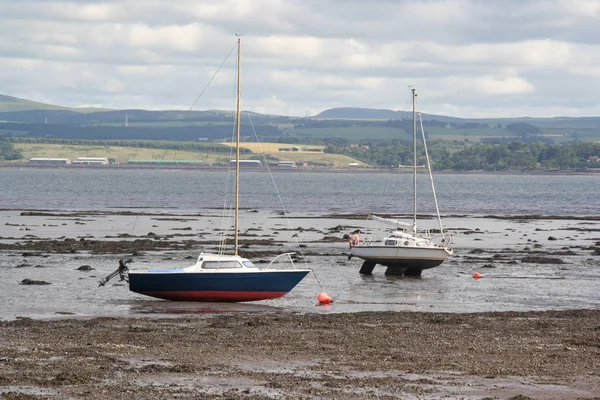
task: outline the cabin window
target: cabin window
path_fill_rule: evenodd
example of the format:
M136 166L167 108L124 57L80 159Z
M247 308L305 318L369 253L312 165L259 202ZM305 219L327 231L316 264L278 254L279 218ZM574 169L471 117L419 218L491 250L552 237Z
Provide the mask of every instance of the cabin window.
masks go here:
M258 268L257 266L250 261L243 261L244 266L246 266L248 268Z
M389 239L385 241L385 245L388 246L393 246L397 245L397 241L392 239Z
M241 264L235 261L205 261L202 265L202 269L228 269L241 268Z

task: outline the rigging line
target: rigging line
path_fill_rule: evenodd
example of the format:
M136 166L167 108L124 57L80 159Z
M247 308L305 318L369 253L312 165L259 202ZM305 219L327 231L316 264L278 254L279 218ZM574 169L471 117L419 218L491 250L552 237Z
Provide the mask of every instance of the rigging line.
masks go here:
M194 107L207 89L210 85L220 70L233 52L236 48L237 44L232 47L232 48L220 65L210 79L196 99L192 104L188 110L188 114ZM187 114L184 114L184 119L186 118Z
M231 164L230 160L232 159L233 155L233 147L230 147L229 160L227 161L228 168L227 175L225 179L226 183L225 190L225 194L223 202L222 214L221 219L221 228L219 248L219 255L224 253L227 240L227 234L229 231L228 227L232 218L232 214L233 210L232 203L228 203L229 195L231 187L231 179L232 175Z
M219 248L219 254L223 254L225 250L225 246L227 241L227 235L229 223L231 220L233 211L231 202L228 206L227 201L229 198L230 183L232 174L231 161L233 157L234 146L230 146L229 157L227 161L227 171L225 193L223 204L221 222L221 228ZM233 90L234 96L232 96L232 115L235 115L237 86L237 76L233 83ZM230 143L234 143L235 139L236 129L235 122L232 127Z
M183 120L185 120L194 107L210 85L229 57L235 49L237 45L231 49L215 72L190 107L184 115ZM168 150L166 147L164 153L160 156L160 160L157 166L154 170L154 175L156 175L163 163ZM135 217L132 229L132 235L135 231L135 228L137 224L139 218L141 214L141 208ZM149 187L148 190L149 191L151 187Z
M303 263L306 264L306 259L299 242L298 236L292 226L290 221L279 191L277 186L272 172L270 168L263 149L262 144L259 139L255 129L251 118L249 113L245 113L249 121L254 135L257 141L268 171L276 193L281 206L289 228L292 233L292 238L295 242L299 252L302 257Z
M422 116L418 102L417 98L417 106L420 124L421 132L423 140L423 144L426 158L427 166L429 174L436 211L440 232L442 239L445 239L441 218L439 211L438 202L434 184L428 151L426 141L424 129Z

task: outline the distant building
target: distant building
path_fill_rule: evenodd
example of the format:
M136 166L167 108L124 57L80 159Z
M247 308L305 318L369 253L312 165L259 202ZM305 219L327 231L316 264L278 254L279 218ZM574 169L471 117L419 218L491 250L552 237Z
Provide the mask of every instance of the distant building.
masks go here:
M74 164L95 165L106 165L110 164L108 158L96 157L80 157L76 160L74 160L70 163Z
M358 163L354 162L348 164L348 168L357 168L361 166Z
M127 164L132 165L152 165L157 166L162 165L167 166L171 166L175 165L180 166L199 166L203 167L207 166L211 166L211 164L200 160L128 160Z
M280 161L277 165L279 166L277 167L288 168L296 168L297 166L295 162L293 161Z
M64 165L71 164L71 160L66 158L31 158L28 162L32 164L49 165Z
M263 166L261 161L259 160L240 160L240 167L261 167ZM235 168L236 164L236 160L230 160L230 166Z

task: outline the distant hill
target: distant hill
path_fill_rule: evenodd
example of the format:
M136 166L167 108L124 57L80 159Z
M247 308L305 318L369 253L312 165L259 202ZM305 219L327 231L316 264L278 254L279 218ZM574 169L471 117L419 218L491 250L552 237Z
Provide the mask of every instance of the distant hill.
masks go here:
M337 119L360 120L395 120L408 119L412 118L412 112L408 111L397 111L386 109L374 109L364 108L343 107L328 109L314 116L315 119ZM426 120L436 120L446 122L461 120L459 118L450 117L438 115L422 114L425 121Z
M80 112L84 113L98 111L106 110L108 109L96 108L72 108L40 103L28 100L0 94L0 112L13 112L35 110L56 110Z
M208 110L118 110L64 107L40 103L0 94L0 136L112 140L220 140L231 136L233 122L232 111ZM345 107L328 109L312 117L301 118L244 112L242 120L242 135L252 137L255 130L258 136L272 140L293 138L295 142L314 143L372 140L392 140L401 137L407 140L412 132L412 112L377 109ZM524 135L528 140L600 142L600 117L512 118L459 118L429 114L423 114L425 130L431 138L444 140L475 141L515 140ZM248 113L252 115L251 121L246 117Z

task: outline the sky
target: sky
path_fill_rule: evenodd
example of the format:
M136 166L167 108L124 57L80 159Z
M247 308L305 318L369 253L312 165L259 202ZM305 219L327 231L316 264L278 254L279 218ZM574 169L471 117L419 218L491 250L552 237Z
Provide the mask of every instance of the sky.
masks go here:
M234 108L237 33L242 37L242 106L245 111L292 116L311 116L331 107L353 107L408 110L409 86L417 89L421 112L468 118L511 117L600 116L600 0L179 0L175 1L157 0L0 0L0 94L69 107L104 107L118 109L158 109L230 110Z

